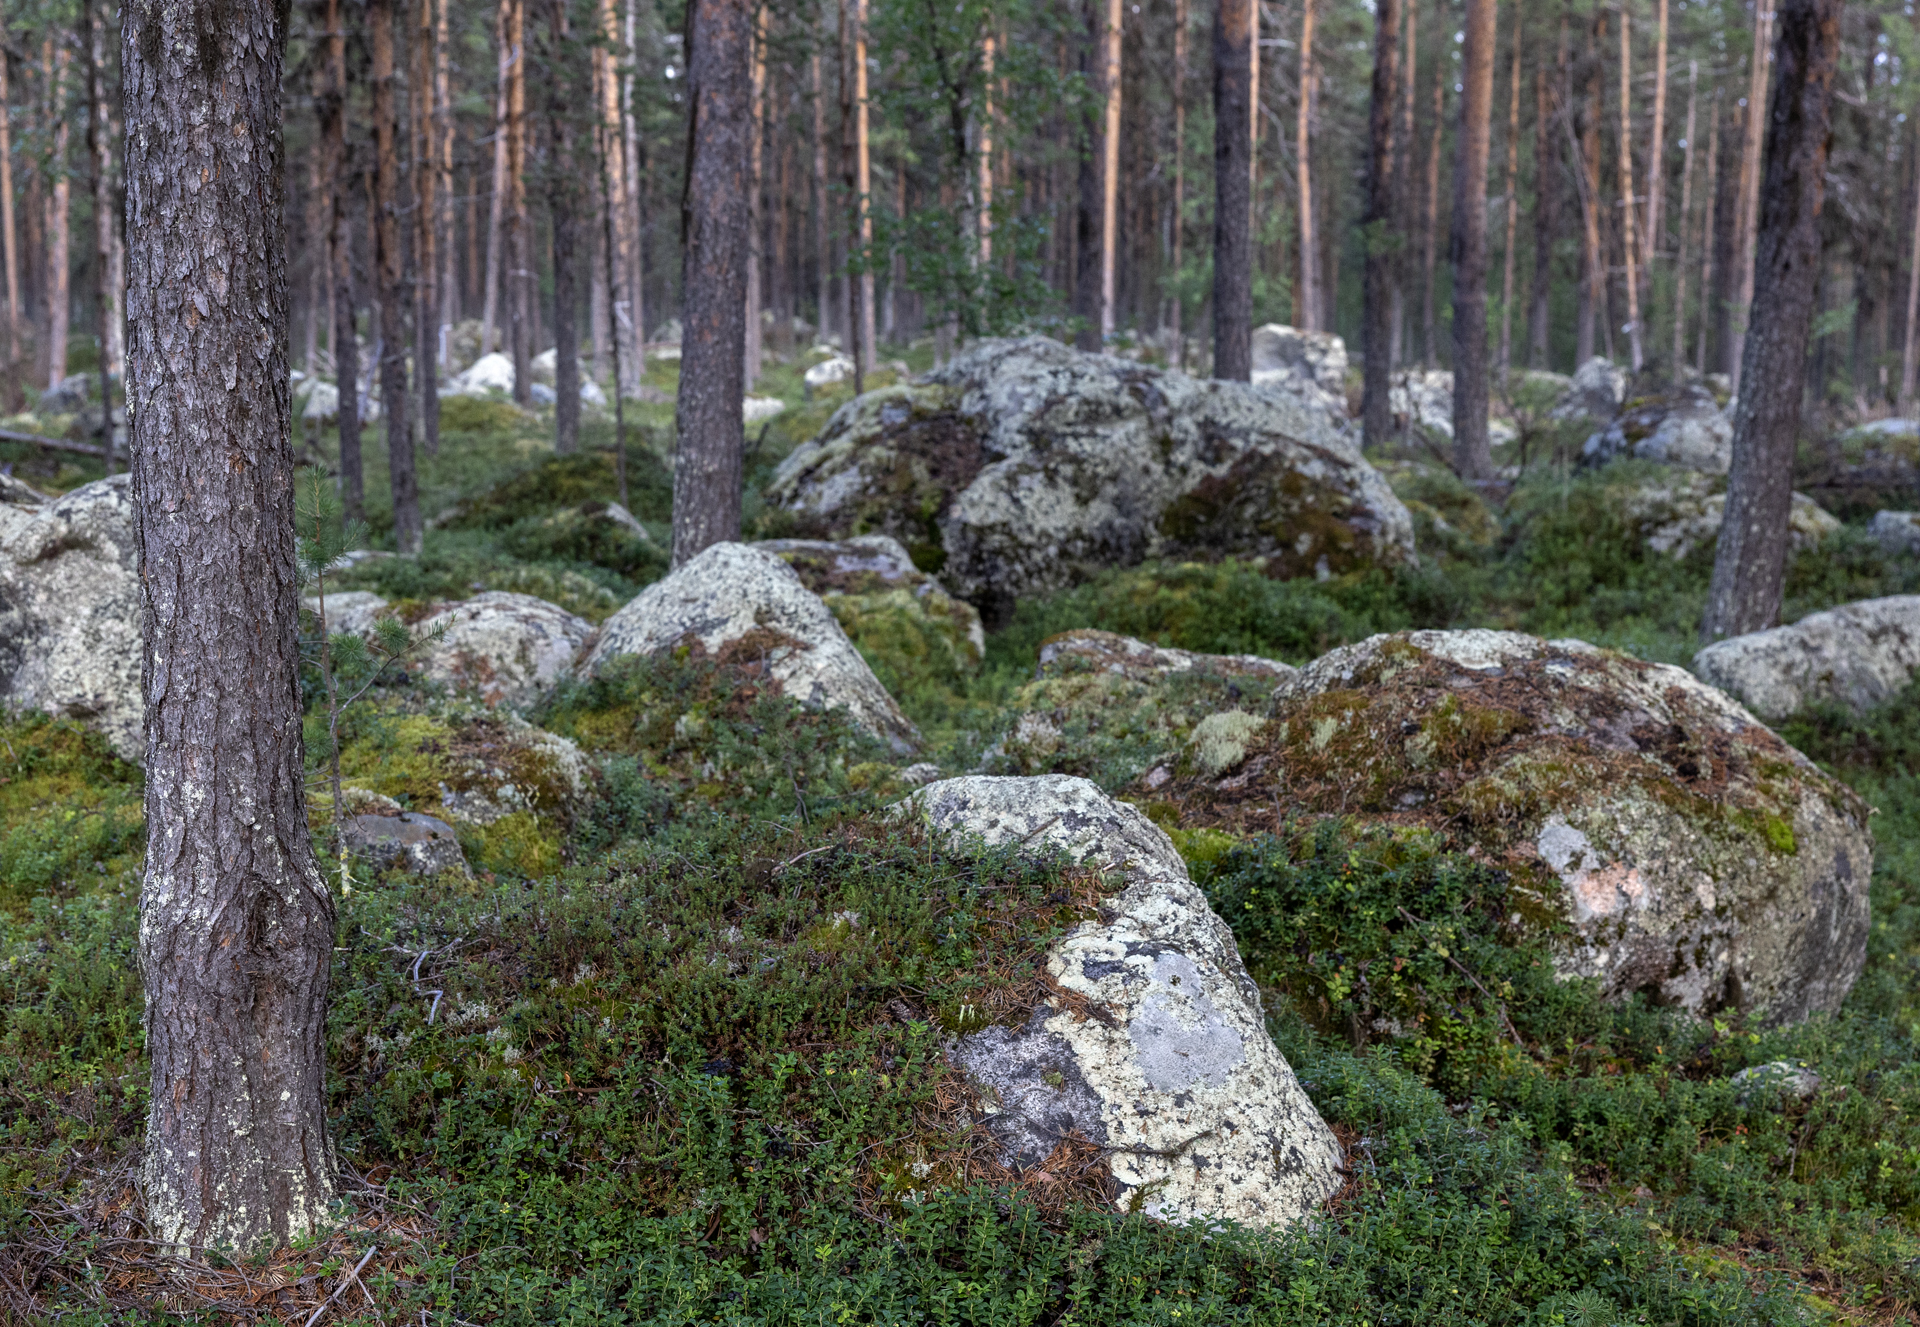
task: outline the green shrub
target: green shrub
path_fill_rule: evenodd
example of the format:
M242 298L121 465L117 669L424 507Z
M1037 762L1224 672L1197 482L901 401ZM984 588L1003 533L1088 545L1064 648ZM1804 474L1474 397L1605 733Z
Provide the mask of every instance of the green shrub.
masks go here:
M544 457L525 470L497 482L462 501L447 529L501 530L527 518L542 517L589 502L613 501L618 492L613 453L610 448ZM640 520L665 521L671 518L672 483L671 476L645 441L644 433L630 425L626 460L630 509Z

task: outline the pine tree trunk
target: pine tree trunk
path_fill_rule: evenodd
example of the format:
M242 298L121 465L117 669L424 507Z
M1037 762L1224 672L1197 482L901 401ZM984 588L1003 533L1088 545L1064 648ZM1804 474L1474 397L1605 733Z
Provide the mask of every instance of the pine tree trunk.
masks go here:
M450 0L436 0L432 89L434 162L439 208L433 220L437 247L443 258L438 285L440 297L436 312L436 364L450 366L452 353L452 332L460 317L461 303L456 260L453 163L455 123L451 101Z
M1422 226L1422 325L1424 362L1430 369L1439 366L1439 343L1436 281L1440 187L1440 167L1447 78L1444 66L1437 66L1434 72Z
M1077 265L1071 305L1079 324L1074 345L1084 351L1097 352L1102 348L1105 317L1102 276L1104 264L1103 226L1106 104L1111 92L1104 86L1105 70L1103 33L1107 0L1083 0L1086 29L1081 50L1081 68L1099 109L1082 123L1079 133L1078 202L1075 220Z
M1604 14L1596 13L1591 34L1591 43L1584 59L1588 66L1581 118L1581 131L1576 142L1576 180L1579 185L1583 225L1582 270L1577 325L1576 366L1595 356L1597 327L1606 310L1606 267L1599 214L1600 186L1601 53L1604 39Z
M851 195L856 218L852 236L860 261L860 271L852 283L857 289L858 313L854 342L855 381L856 391L863 391L865 374L873 368L875 361L874 275L871 265L873 242L866 21L867 9L866 0L848 0L852 48L851 108L853 113Z
M1640 267L1642 286L1640 302L1648 322L1652 322L1652 271L1664 238L1666 191L1666 116L1669 32L1668 0L1655 0L1656 39L1653 106L1646 166L1648 194L1643 232L1644 244Z
M1916 391L1920 389L1920 155L1916 155L1913 172L1913 204L1908 282L1905 312L1905 334L1898 402L1902 410L1912 412L1916 406ZM1920 144L1920 133L1916 133L1915 141Z
M815 265L817 339L825 344L833 334L838 324L832 306L831 213L827 163L827 144L825 118L827 89L824 81L820 54L817 50L811 55L813 178L815 213Z
M1640 320L1640 284L1637 261L1636 215L1638 207L1634 191L1635 174L1632 157L1631 110L1631 37L1630 10L1623 6L1619 20L1619 114L1617 182L1621 192L1622 253L1625 270L1624 288L1626 300L1631 369L1637 375L1644 367L1643 335Z
M1117 327L1117 269L1119 240L1117 195L1120 164L1119 154L1122 101L1122 0L1106 0L1106 13L1101 36L1101 89L1103 100L1100 255L1100 307L1099 328L1101 348L1111 341Z
M147 852L138 937L151 1082L142 1181L150 1233L164 1251L225 1245L246 1254L306 1236L329 1223L335 1163L326 1131L325 1024L335 908L316 866L305 818L297 624L301 578L295 559L294 478L285 333L288 304L281 189L283 6L244 2L127 8L123 51L132 268L129 403L143 605Z
M82 16L87 44L86 74L88 99L87 139L91 168L91 186L95 228L95 257L99 322L99 381L103 404L101 443L105 451L105 470L109 475L116 471L112 410L112 379L123 373L123 347L121 339L122 304L116 255L110 136L103 71L105 34L103 17L93 8L92 0L85 0Z
M1702 225L1702 245L1703 261L1701 283L1703 306L1696 361L1698 371L1704 376L1707 371L1710 335L1720 334L1723 342L1727 324L1724 298L1715 298L1721 293L1716 283L1716 275L1724 283L1724 264L1717 266L1720 254L1724 251L1723 238L1729 228L1725 225L1720 196L1719 162L1720 152L1719 129L1719 95L1716 91L1710 114L1705 193L1705 213Z
M1486 178L1489 165L1497 0L1467 0L1462 58L1462 101L1455 163L1450 253L1453 269L1453 419L1457 469L1464 478L1487 479L1493 475L1488 428L1490 392L1488 367Z
M608 178L607 191L614 211L612 233L612 277L602 278L601 285L612 284L606 298L611 299L621 376L618 389L624 397L637 393L643 367L641 353L644 331L638 323L636 291L632 283L631 227L622 204L628 195L627 162L623 136L619 44L619 14L615 0L599 0L599 20L603 40L594 53L599 66L599 149L605 161Z
M1516 255L1519 210L1518 191L1522 33L1517 23L1512 40L1506 170L1504 192L1506 207L1506 228L1504 249L1500 336L1497 369L1504 383L1512 364L1512 316L1515 299Z
M1686 362L1685 337L1687 314L1689 255L1693 216L1693 184L1697 119L1698 62L1689 61L1689 81L1682 177L1682 196L1678 218L1679 234L1675 257L1675 282L1671 363L1673 376L1678 379Z
M1173 295L1169 303L1169 337L1172 349L1171 362L1175 369L1185 368L1184 302L1181 283L1184 258L1184 211L1186 203L1185 172L1186 95L1189 51L1189 0L1175 0L1174 28L1172 190L1170 229L1170 268L1173 278Z
M554 451L562 455L577 452L579 443L581 381L578 348L578 233L581 198L579 184L584 166L575 153L573 116L582 88L576 64L579 48L568 30L568 0L548 0L548 48L545 75L548 155L544 177L551 228L555 349L555 420Z
M1408 289L1412 260L1411 246L1419 221L1412 183L1415 177L1415 142L1417 125L1418 47L1418 0L1403 0L1401 9L1403 25L1400 121L1395 138L1396 161L1393 174L1396 181L1395 230L1403 249L1396 257L1391 304L1391 364L1396 372L1408 360L1407 346L1411 333L1408 309Z
M1227 380L1250 381L1251 285L1250 205L1251 167L1251 0L1216 0L1214 32L1215 204L1213 295L1213 377Z
M375 136L375 170L373 184L374 265L378 275L380 314L379 378L384 428L388 457L395 546L401 553L419 553L423 534L418 496L407 375L407 325L406 270L400 213L405 192L399 157L400 128L396 92L394 0L369 0L367 12L371 52L372 108Z
M632 330L635 391L644 376L643 346L646 339L647 302L646 297L645 156L634 106L635 81L627 72L616 72L623 137L625 194L617 219L625 235L621 243L628 255L626 283L631 305L628 315ZM626 0L623 71L636 59L638 10L640 0Z
M1394 128L1397 101L1399 0L1375 0L1374 56L1369 107L1366 209L1362 225L1365 247L1363 362L1363 444L1370 448L1386 445L1392 433L1393 420L1390 402L1392 293L1400 251L1400 237L1393 223L1396 190Z
M1761 187L1763 137L1767 127L1759 109L1767 105L1769 75L1767 55L1776 11L1767 7L1767 0L1756 0L1754 42L1750 63L1748 94L1740 178L1738 210L1735 216L1734 268L1730 275L1734 283L1727 353L1733 392L1738 395L1744 373L1744 347L1752 323L1752 304L1755 292L1759 201Z
M21 304L19 249L14 210L9 79L10 57L6 50L7 36L4 23L0 21L0 261L4 262L7 305L7 331L6 352L8 365L12 366L20 358Z
M526 199L527 145L526 48L526 0L510 0L510 40L516 56L510 68L507 128L508 152L508 205L505 252L509 269L506 292L509 339L515 376L512 397L522 408L531 405L533 342L536 338L535 288L532 270L532 236Z
M1297 100L1295 158L1297 184L1298 240L1300 248L1300 282L1295 304L1295 321L1304 330L1319 330L1321 325L1316 254L1318 249L1314 228L1315 219L1311 171L1312 144L1311 115L1314 63L1313 46L1316 12L1315 0L1304 0L1299 45L1299 94Z
M67 356L70 314L70 178L67 165L69 142L69 121L64 112L70 55L66 44L47 39L44 49L49 69L49 120L53 127L49 171L53 180L47 199L46 235L48 251L47 302L48 316L48 387L56 387L67 375Z
M439 440L439 407L436 346L438 253L438 174L435 161L432 93L436 6L442 9L449 0L418 0L414 50L414 77L408 106L415 167L414 364L421 411L422 447L428 456L437 455Z
M326 72L324 92L316 106L331 198L327 237L333 331L329 347L334 360L338 399L339 470L343 513L351 522L364 519L364 482L359 405L359 362L354 291L350 199L356 191L356 178L346 134L348 78L344 21L340 12L340 0L325 0Z
M747 177L753 18L749 0L690 0L686 93L689 105L688 171L684 207L683 333L674 473L673 562L678 566L716 542L740 538L743 434L742 411L748 208Z
M1567 23L1563 13L1560 23L1553 80L1550 89L1544 56L1537 62L1535 78L1535 161L1534 266L1532 304L1529 316L1529 363L1534 369L1548 369L1551 351L1551 295L1555 245L1560 230L1562 113L1566 85Z
M756 8L754 20L754 44L750 90L749 168L748 172L749 246L746 285L744 382L750 390L761 373L763 352L760 310L763 302L761 285L762 245L761 237L764 147L764 118L762 112L766 83L766 8Z
M1804 392L1804 374L1820 255L1820 223L1830 142L1834 73L1838 61L1842 0L1780 0L1773 51L1777 71L1767 112L1755 240L1756 263L1751 329L1744 341L1743 388L1735 410L1732 465L1702 634L1704 641L1765 629L1778 621L1789 533L1792 470Z
M503 255L502 248L510 206L508 118L512 68L520 56L512 43L512 0L499 0L496 15L497 71L496 106L494 120L492 172L483 281L482 318L480 353L484 356L497 348L500 310L500 285Z

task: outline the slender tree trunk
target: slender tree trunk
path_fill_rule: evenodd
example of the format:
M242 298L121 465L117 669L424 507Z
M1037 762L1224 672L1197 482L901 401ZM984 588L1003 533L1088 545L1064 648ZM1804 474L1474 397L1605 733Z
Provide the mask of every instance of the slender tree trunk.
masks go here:
M1665 142L1669 40L1669 0L1655 0L1656 39L1653 106L1647 160L1648 194L1644 229L1644 246L1640 267L1642 283L1641 305L1650 324L1652 320L1652 271L1664 239L1667 147Z
M532 236L526 199L527 137L525 0L510 0L510 41L516 55L510 70L508 93L508 200L506 254L509 270L506 290L509 339L515 375L513 399L524 407L531 403L531 364L536 334L535 284L532 268Z
M415 202L416 213L414 351L416 382L421 404L422 446L429 456L437 454L439 442L439 407L436 346L438 253L438 173L434 156L434 125L432 95L436 8L443 8L449 0L418 0L418 21L415 34L413 95L409 99L409 122L413 126Z
M1623 5L1619 21L1620 54L1619 75L1618 183L1621 191L1622 251L1625 268L1625 295L1627 303L1630 362L1634 374L1640 373L1644 366L1643 336L1640 320L1640 284L1637 266L1636 216L1638 205L1634 192L1631 121L1631 68L1632 64L1630 10Z
M1105 319L1102 276L1104 264L1103 230L1106 105L1112 94L1105 86L1104 33L1106 0L1084 0L1086 28L1080 66L1100 109L1081 124L1078 135L1081 143L1078 164L1079 197L1075 221L1077 267L1072 295L1072 309L1080 324L1074 342L1080 350L1096 352L1102 348Z
M1706 172L1704 216L1702 226L1702 264L1701 293L1703 305L1696 361L1698 371L1704 376L1707 370L1710 331L1717 325L1724 326L1724 300L1715 308L1716 255L1720 248L1721 225L1716 214L1719 203L1720 184L1718 173L1720 152L1719 133L1719 95L1717 90L1711 106Z
M326 1132L325 1023L335 909L315 863L305 815L297 627L299 600L285 331L288 310L281 188L283 6L242 2L126 9L123 56L133 263L129 416L134 432L135 529L142 571L148 851L141 898L139 947L151 1083L142 1180L149 1230L162 1249L227 1247L248 1254L324 1228L334 1193L334 1154Z
M375 262L380 300L380 390L389 465L395 547L402 553L417 554L421 549L422 533L407 383L407 304L400 210L405 193L399 158L400 129L395 83L396 18L392 0L369 0L367 13L372 61L372 112L375 134L375 169L373 193Z
M53 125L52 148L48 164L53 184L48 193L46 228L48 251L47 287L49 364L48 387L56 387L67 375L67 357L70 311L69 281L70 277L70 177L68 172L69 122L64 112L70 54L66 45L48 38L44 47L49 68L49 122Z
M1418 59L1418 0L1403 0L1401 9L1404 27L1401 119L1395 142L1396 232L1403 246L1410 246L1420 221L1413 190L1416 163ZM1396 255L1392 296L1390 361L1396 371L1407 362L1411 332L1408 308L1408 288L1412 264L1412 253L1405 247Z
M1251 0L1216 0L1214 33L1215 201L1213 290L1214 378L1250 381L1251 283L1250 204L1251 168Z
M511 18L514 0L499 0L496 15L496 35L498 56L496 104L493 140L493 159L483 283L482 318L480 353L484 356L498 347L500 277L503 265L502 245L509 209L509 105L512 70L520 55L513 44Z
M1453 417L1457 470L1468 478L1489 479L1492 475L1488 422L1490 394L1488 376L1486 179L1489 165L1497 0L1467 0L1462 58L1461 118L1456 152L1450 250L1454 273L1453 302L1454 372Z
M1436 67L1433 80L1430 133L1426 164L1426 174L1422 231L1422 325L1424 362L1429 368L1439 365L1439 343L1436 281L1440 187L1440 167L1447 77L1444 67Z
M875 365L874 274L872 268L873 237L866 26L867 0L846 0L850 7L852 48L853 165L852 200L857 220L853 235L861 265L856 281L859 310L855 343L856 391L864 390L864 377Z
M1677 379L1686 364L1685 339L1687 316L1689 242L1692 234L1693 210L1693 184L1697 117L1698 61L1689 61L1689 78L1682 180L1682 196L1678 220L1679 235L1675 258L1675 285L1671 358L1672 372Z
M674 483L674 563L681 564L716 542L739 539L743 435L742 419L745 291L746 285L752 22L749 0L690 0L686 95L691 109L684 207L683 350L679 385Z
M579 450L581 374L579 369L577 308L579 183L583 166L574 149L574 120L582 85L576 67L578 46L569 33L568 0L548 0L549 51L545 81L548 146L545 179L551 229L555 347L555 453L565 455Z
M1920 388L1920 156L1916 156L1913 171L1913 205L1905 318L1905 333L1898 401L1902 410L1911 412L1916 407L1916 390Z
M640 352L645 330L637 323L637 293L632 281L633 261L630 249L634 231L621 203L629 196L623 135L621 98L619 14L614 0L599 0L599 19L603 41L595 52L599 75L601 149L609 177L608 188L613 208L611 298L623 381L617 387L623 396L637 393L644 367Z
M1312 137L1311 115L1313 79L1315 75L1313 46L1316 12L1316 0L1303 0L1303 6L1299 52L1299 90L1297 110L1295 151L1297 184L1298 240L1300 248L1300 277L1295 319L1303 330L1319 330L1321 305L1316 258L1318 248L1314 227L1315 219L1311 175Z
M1535 147L1534 275L1529 323L1529 362L1535 369L1548 369L1551 349L1551 298L1554 249L1560 229L1562 116L1565 103L1567 53L1567 21L1563 11L1559 27L1553 81L1550 88L1544 55L1536 66L1535 83L1536 122Z
M1767 127L1759 110L1767 104L1769 81L1767 57L1776 10L1768 8L1769 0L1756 0L1754 43L1751 60L1744 142L1741 165L1739 205L1735 220L1734 292L1729 343L1729 370L1735 395L1739 394L1744 373L1744 348L1752 322L1752 302L1754 297L1763 136Z
M1596 12L1586 62L1588 66L1580 136L1574 144L1583 223L1583 264L1578 313L1576 364L1583 364L1595 354L1597 322L1606 316L1606 262L1600 227L1600 160L1601 66L1605 27L1605 14Z
M813 174L815 210L815 277L817 289L817 337L824 343L833 335L836 321L831 306L832 277L830 199L827 166L827 144L825 122L826 92L820 55L817 49L809 59L813 97Z
M350 206L349 201L356 191L355 173L346 134L348 83L345 34L339 0L324 0L326 67L324 90L316 105L331 199L327 240L332 289L333 332L330 341L338 390L339 469L343 512L350 522L364 519L364 488L358 384L359 373Z
M1099 329L1102 346L1111 342L1116 330L1117 314L1116 270L1119 242L1117 194L1120 165L1119 151L1122 102L1122 0L1106 0L1106 13L1102 34L1102 88L1104 122L1101 137L1102 165L1100 312Z
M633 102L635 85L632 75L625 71L637 57L638 7L640 0L626 0L624 59L614 73L621 112L624 196L616 217L625 235L621 242L627 256L626 284L631 306L627 315L632 328L632 354L633 378L636 392L644 375L643 349L646 338L647 303L645 293L646 271L645 219L646 197L644 190L645 159Z
M1506 171L1504 193L1506 204L1506 232L1504 249L1500 339L1497 367L1503 383L1512 367L1512 315L1514 303L1519 210L1518 189L1522 31L1517 18L1512 39Z
M455 126L451 100L449 0L436 0L435 15L432 103L433 168L439 205L432 221L443 266L438 280L439 304L434 314L437 325L435 362L443 367L451 364L452 333L460 315L460 292L456 272L453 158ZM434 419L437 430L438 410L436 403Z
M1804 393L1804 371L1820 257L1820 222L1830 144L1833 80L1840 47L1841 0L1779 0L1774 57L1777 71L1767 115L1756 241L1757 272L1750 333L1744 341L1743 389L1735 409L1732 466L1702 634L1705 641L1766 629L1779 619L1788 539L1792 469Z
M105 470L109 475L116 471L112 402L112 379L123 374L124 358L121 331L123 312L114 220L117 212L113 195L110 136L104 75L106 25L90 0L85 0L82 16L87 44L86 74L88 98L87 140L89 149L95 229L95 255L100 326L98 371L103 405L101 444L105 451Z
M1177 370L1185 367L1184 303L1182 281L1184 254L1185 165L1186 97L1188 74L1190 14L1188 0L1175 0L1174 28L1172 194L1170 230L1170 267L1173 278L1173 296L1169 303L1172 364Z
M1393 422L1390 401L1392 292L1400 254L1400 237L1393 223L1396 193L1394 127L1397 100L1399 0L1375 0L1374 57L1369 108L1366 212L1362 222L1365 241L1363 440L1366 447L1385 446L1391 435Z
M763 352L760 310L763 303L761 268L763 259L761 234L762 216L764 133L763 107L766 83L766 8L760 5L755 12L751 87L748 208L749 254L747 268L745 318L746 349L744 367L745 383L750 389L761 373Z
M330 297L331 282L326 259L327 247L325 238L330 205L327 180L323 172L323 150L310 153L308 161L308 203L305 222L308 274L308 286L303 333L302 368L309 377L318 373L319 329L321 314ZM325 90L316 87L316 103Z
M993 154L994 150L993 85L996 48L995 36L990 30L982 40L982 63L983 91L977 121L975 153L975 195L974 199L976 256L976 270L983 279L992 260L992 239L994 195Z
M0 261L4 261L7 305L7 360L10 366L20 358L21 295L18 244L14 210L9 79L10 56L6 53L7 35L4 22L0 20Z

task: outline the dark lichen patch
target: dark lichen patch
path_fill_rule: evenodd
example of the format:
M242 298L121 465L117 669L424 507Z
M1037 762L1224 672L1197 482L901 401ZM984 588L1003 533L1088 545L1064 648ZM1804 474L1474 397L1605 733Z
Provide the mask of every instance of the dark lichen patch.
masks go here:
M1166 508L1157 524L1167 557L1215 560L1228 557L1260 557L1268 560L1269 574L1282 578L1343 573L1373 565L1378 559L1372 540L1372 514L1361 508L1349 488L1317 481L1297 455L1248 451L1219 475L1209 475ZM1335 474L1342 468L1337 457L1322 457L1323 467Z

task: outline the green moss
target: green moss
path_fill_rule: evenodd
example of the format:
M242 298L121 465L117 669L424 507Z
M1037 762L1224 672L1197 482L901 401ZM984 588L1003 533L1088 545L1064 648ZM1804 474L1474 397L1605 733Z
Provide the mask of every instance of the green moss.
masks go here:
M87 880L119 875L135 865L144 847L143 778L140 768L118 758L101 735L71 720L30 713L22 715L0 714L0 910L22 916L34 898L68 895Z

